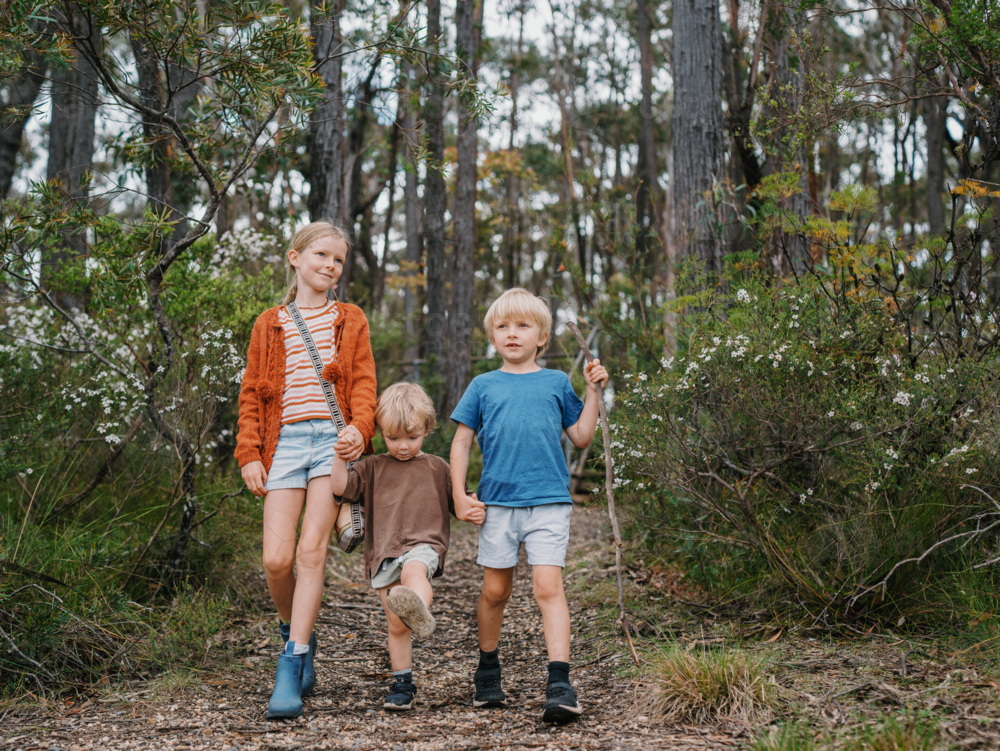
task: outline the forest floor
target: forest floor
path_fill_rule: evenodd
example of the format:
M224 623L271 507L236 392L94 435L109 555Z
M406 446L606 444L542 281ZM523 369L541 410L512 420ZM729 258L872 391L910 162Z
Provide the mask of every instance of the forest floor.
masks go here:
M395 714L380 709L391 676L385 645L384 619L376 594L362 582L362 556L331 553L325 600L318 620L318 689L305 703L305 716L291 722L265 720L278 644L274 619L248 618L217 638L235 658L169 680L103 687L77 699L10 706L0 712L0 748L14 750L151 749L231 751L258 749L646 749L729 749L746 747L768 729L726 719L707 726L669 724L636 710L636 695L650 690L649 673L635 667L615 625L613 554L602 510L576 506L566 578L573 624L573 676L585 713L579 722L561 728L541 724L546 659L540 618L531 595L530 572L522 557L506 616L501 651L509 708L477 711L471 707L472 677L477 657L475 610L481 573L475 562L477 535L472 527L456 525L444 577L434 581L437 633L413 649L418 703L414 711ZM644 665L662 640L676 640L692 649L716 650L737 646L765 657L779 689L771 723L803 722L813 735L836 737L838 746L900 711L936 725L936 740L926 748L1000 749L1000 682L971 651L958 655L928 640L869 634L852 641L785 631L760 612L725 613L703 599L674 572L631 568L627 585ZM256 585L266 613L266 595L260 571Z

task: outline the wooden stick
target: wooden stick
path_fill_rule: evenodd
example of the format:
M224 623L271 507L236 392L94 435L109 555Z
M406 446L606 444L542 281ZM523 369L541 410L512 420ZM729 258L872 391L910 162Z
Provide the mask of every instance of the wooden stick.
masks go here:
M602 430L606 471L605 487L608 504L608 511L616 546L615 562L616 566L618 601L620 612L620 622L636 665L640 662L633 643L624 602L622 565L623 545L617 519L613 490L614 472L610 445L611 439L602 386L596 384L599 414ZM568 327L579 343L588 363L593 362L594 358L585 339L574 322L568 322Z

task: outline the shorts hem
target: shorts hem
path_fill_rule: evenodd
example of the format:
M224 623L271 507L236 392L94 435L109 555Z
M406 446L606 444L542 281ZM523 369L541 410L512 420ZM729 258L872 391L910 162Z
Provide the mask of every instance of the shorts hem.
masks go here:
M504 569L516 567L518 562L516 558L512 562L498 565L494 560L488 560L478 556L476 563L481 566L498 569Z
M265 492L269 492L274 490L291 489L300 489L304 490L308 487L303 480L295 480L289 479L265 483Z
M543 565L552 566L557 566L561 568L565 568L565 557L558 559L551 559L544 561L532 561L529 556L528 564L531 566L539 566Z
M329 477L331 474L331 469L321 470L321 473L314 474L310 472L307 477L307 482L320 477Z

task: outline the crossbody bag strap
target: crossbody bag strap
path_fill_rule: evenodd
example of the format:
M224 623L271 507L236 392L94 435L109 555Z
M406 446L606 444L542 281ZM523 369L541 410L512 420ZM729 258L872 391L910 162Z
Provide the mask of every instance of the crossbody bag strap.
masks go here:
M286 306L304 342L335 424L338 434L342 434L347 426L336 398L332 383L324 379L322 375L324 364L309 330L295 302L290 302Z

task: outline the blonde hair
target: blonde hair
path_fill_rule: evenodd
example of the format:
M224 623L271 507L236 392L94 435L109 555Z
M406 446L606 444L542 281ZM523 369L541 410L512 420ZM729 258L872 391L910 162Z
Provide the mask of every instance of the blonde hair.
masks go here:
M403 434L411 434L421 430L428 432L436 425L436 415L433 403L424 388L418 384L410 382L401 382L388 387L379 398L374 419L384 434L393 437Z
M540 327L540 338L546 337L545 343L538 346L535 358L540 356L548 349L552 325L552 317L548 303L544 299L534 295L526 289L517 287L508 290L495 300L489 308L485 316L483 325L491 343L496 346L493 336L493 330L496 323L511 318L530 318Z
M322 220L313 222L298 230L294 235L288 247L288 251L294 250L300 252L314 242L318 240L330 237L340 240L346 245L348 253L352 248L352 240L347 230L328 221ZM282 304L286 305L294 300L297 294L297 281L294 269L289 261L288 272L290 279L290 285L285 294Z

